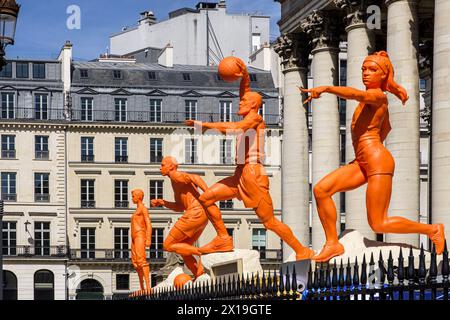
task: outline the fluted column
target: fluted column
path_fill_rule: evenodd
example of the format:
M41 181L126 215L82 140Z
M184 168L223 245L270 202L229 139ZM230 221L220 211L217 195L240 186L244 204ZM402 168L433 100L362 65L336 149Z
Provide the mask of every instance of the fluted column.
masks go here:
M366 21L366 5L364 0L334 0L336 6L346 12L346 19L347 25L346 29L347 35L347 86L364 90L365 86L363 85L361 67L366 57L373 52L375 41L374 31L367 28ZM369 239L375 239L376 235L372 230L368 224L365 195L367 185L363 185L358 189L346 192L345 203L345 217L346 229L353 229L357 230L363 235ZM346 105L346 138L345 151L347 163L355 157L352 141L351 132L351 124L354 111L358 105L358 101L347 100Z
M323 94L320 99L312 99L312 180L313 186L326 175L340 167L339 150L339 142L340 138L339 123L338 100L335 95L327 94ZM312 71L314 87L328 85L338 85L338 76L339 72L338 61L339 46L338 35L334 27L338 25L338 21L333 21L334 19L322 11L315 11L301 23L302 28L312 39L313 50L312 51L313 56ZM325 234L318 215L315 201L313 201L312 226L312 245L315 250L320 249L325 242ZM333 197L337 210L337 230L340 231L340 216L339 212L340 204L339 193Z
M386 146L394 158L395 162L395 173L393 179L392 194L389 211L389 216L401 216L414 221L419 221L420 186L419 131L419 110L420 106L419 91L418 52L418 23L416 9L416 0L389 0L385 2L388 6L387 29L387 49L395 70L395 80L406 89L409 99L404 107L399 99L392 94L388 94L390 118L392 129L386 140ZM419 235L415 234L386 234L386 241L407 243L413 245L418 245Z
M434 46L433 63L433 83L432 124L432 207L431 211L433 223L443 223L445 227L447 242L450 238L450 25L449 21L450 13L450 2L447 0L435 0Z
M309 47L308 42L297 34L285 34L278 38L274 49L281 59L281 65L284 76L283 119L282 162L282 219L292 230L297 239L305 246L309 246L309 170L307 112L302 103L302 99L298 87L307 87L307 74ZM283 243L283 260L287 259L293 251L289 246Z

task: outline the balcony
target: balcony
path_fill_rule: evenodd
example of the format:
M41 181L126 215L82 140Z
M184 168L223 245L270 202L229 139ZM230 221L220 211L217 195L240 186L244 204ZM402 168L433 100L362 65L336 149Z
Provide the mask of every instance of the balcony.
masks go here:
M49 159L49 151L36 151L35 154L35 158L37 159L41 159L46 160L44 159Z
M16 150L3 150L2 149L1 154L2 159L15 159L16 157Z
M25 120L46 121L60 121L66 119L64 109L53 109L49 108L36 112L36 109L33 107L28 107L24 108L14 108L14 114L8 113L0 113L0 119L5 120Z
M108 261L125 262L129 262L131 258L131 250L127 249L70 249L70 260L87 261ZM147 259L151 259L152 261L163 262L167 258L167 253L161 249L146 249L147 255Z
M35 194L35 202L50 202L50 198L49 194Z
M14 202L17 201L17 194L15 193L2 193L1 197L3 201L10 201Z
M128 208L129 204L129 202L127 201L115 201L115 208Z
M128 161L128 156L115 156L115 162L118 163L127 163Z
M36 246L17 246L3 247L3 253L4 257L8 257L19 258L23 257L28 258L39 258L43 257L54 258L62 258L67 257L68 253L67 247L62 245L63 246L34 247Z
M81 155L81 162L94 162L94 155Z
M82 200L81 203L81 208L95 208L95 206L96 202L94 201L86 201Z

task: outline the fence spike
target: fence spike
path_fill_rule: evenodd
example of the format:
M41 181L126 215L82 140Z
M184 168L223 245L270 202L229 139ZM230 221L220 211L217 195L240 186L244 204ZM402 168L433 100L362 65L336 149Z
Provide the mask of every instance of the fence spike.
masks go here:
M273 297L272 277L270 269L268 273L267 284L267 292L272 294Z
M261 284L259 275L259 271L256 276L256 293L259 297L261 293Z
M280 267L280 271L279 274L280 272L279 287L280 295L283 295L285 290L283 275L282 267L281 269Z
M442 267L441 274L443 275L444 279L448 279L450 271L449 264L448 254L447 245L447 241L445 241L445 244L443 254Z
M384 285L386 276L386 270L384 264L383 255L382 257L382 252L380 249L379 256L378 265L380 272L380 277L379 282L381 288Z
M388 262L387 277L389 285L393 285L394 279L395 279L394 270L393 261L392 252L390 249L389 253Z
M294 298L296 296L296 292L297 292L299 288L298 289L297 276L295 266L294 264L293 268L292 279L292 289L294 294Z
M290 267L286 266L285 284L285 287L286 295L289 296L291 289L290 277L289 268Z
M433 243L431 255L431 259L429 273L430 283L436 283L436 279L438 271L437 270L437 260L435 246Z
M363 258L363 259L361 267L361 285L366 286L367 282L367 268L366 257L364 253Z
M312 271L312 267L311 263L308 271L308 273L307 288L308 292L312 291L313 287L313 276Z
M262 292L261 293L265 296L267 292L266 276L264 270L262 274L261 284L262 288Z
M336 263L336 258L334 261L332 272L332 286L335 291L338 285L338 275Z
M279 290L278 281L277 272L275 269L273 279L272 294L275 296L277 296Z
M339 273L339 278L338 283L339 281L339 287L342 288L343 288L345 283L344 280L344 272L343 261L342 258L340 262Z
M346 268L346 278L345 283L347 287L350 287L352 284L352 276L351 271L350 258L348 258L348 260Z
M353 274L353 286L355 287L359 286L360 282L359 275L359 267L357 257L355 257L354 271Z
M425 256L424 251L423 244L422 242L421 246L419 258L419 266L418 273L419 281L420 283L425 282L426 275Z

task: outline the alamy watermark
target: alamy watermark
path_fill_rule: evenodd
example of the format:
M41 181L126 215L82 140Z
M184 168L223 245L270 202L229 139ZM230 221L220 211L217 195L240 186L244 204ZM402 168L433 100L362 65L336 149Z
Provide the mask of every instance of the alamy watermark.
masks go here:
M67 7L66 13L69 15L66 21L66 25L69 30L80 30L81 28L81 8L77 5L71 5Z

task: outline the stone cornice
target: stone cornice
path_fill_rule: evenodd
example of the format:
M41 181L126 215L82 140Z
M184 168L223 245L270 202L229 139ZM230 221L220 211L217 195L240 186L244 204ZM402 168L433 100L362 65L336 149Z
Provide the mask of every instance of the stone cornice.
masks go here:
M314 10L307 18L301 21L301 27L304 32L312 39L311 42L313 49L313 51L318 49L327 48L339 48L339 35L338 26L340 22L338 17L334 16L329 13L324 11Z
M303 68L307 68L309 63L308 57L311 50L309 41L305 35L290 33L281 35L274 46L274 51L280 56L283 69L284 73L289 70Z
M14 122L10 121L12 122L4 122L0 124L0 129L17 129L34 130L38 129L39 130L66 130L68 126L67 124L63 124L59 123L58 124L44 123L28 123Z

